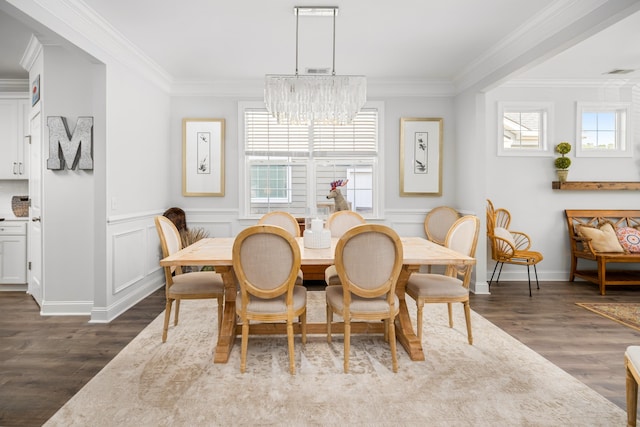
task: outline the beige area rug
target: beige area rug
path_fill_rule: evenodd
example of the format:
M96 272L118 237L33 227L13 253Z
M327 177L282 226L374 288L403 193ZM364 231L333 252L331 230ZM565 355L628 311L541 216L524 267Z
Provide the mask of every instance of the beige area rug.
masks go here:
M235 425L336 426L352 425L367 426L626 426L626 415L624 411L477 314L473 313L474 346L468 346L461 304L455 306L455 327L449 328L444 303L425 306L424 344L427 360L422 362L411 361L402 347L398 347L399 373L393 374L388 346L379 335L359 335L352 338L351 373L343 374L343 336L334 336L333 344L327 344L325 335L310 335L305 347L296 336L296 376L289 376L286 337L250 337L246 374L239 373L240 346L238 337L228 364L212 364L212 354L216 338L216 302L186 301L182 304L180 325L170 328L167 344L161 344L162 314L157 318L44 425L51 426L227 426ZM309 322L324 322L324 292L308 292ZM415 320L415 304L408 300L411 315Z
M636 303L577 303L575 304L602 316L634 329L640 331L640 304Z

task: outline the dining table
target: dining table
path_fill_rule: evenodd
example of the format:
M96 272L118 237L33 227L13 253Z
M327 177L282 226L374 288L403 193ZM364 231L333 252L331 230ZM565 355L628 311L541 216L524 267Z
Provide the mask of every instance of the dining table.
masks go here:
M213 266L223 279L225 290L225 296L222 322L213 358L214 363L226 363L237 336L241 334L241 326L237 324L237 319L235 303L238 289L238 283L232 265L232 250L235 238L231 237L214 237L202 239L161 260L160 266ZM425 360L422 344L414 332L405 297L406 284L411 274L419 271L421 265L475 265L475 259L420 237L401 237L403 249L403 266L396 287L396 293L399 299L399 312L395 320L396 335L397 339L407 352L411 360L418 361ZM302 265L329 266L333 264L336 245L339 239L333 237L329 248L305 248L303 237L296 238L300 248ZM285 324L256 324L250 326L250 334L261 334L286 333ZM364 322L351 323L351 333L383 332L383 324ZM319 334L326 333L326 323L307 323L307 334ZM334 322L331 330L338 333L345 331L343 322Z

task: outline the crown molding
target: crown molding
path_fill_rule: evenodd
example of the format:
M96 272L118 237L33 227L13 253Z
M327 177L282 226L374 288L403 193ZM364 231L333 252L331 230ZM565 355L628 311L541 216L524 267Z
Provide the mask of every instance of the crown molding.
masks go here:
M208 96L242 98L250 98L263 97L264 91L264 79L252 79L250 80L186 81L179 81L172 84L170 92L172 96ZM384 79L367 79L367 95L375 97L450 97L456 95L455 88L451 82L443 80L395 79L390 80Z
M500 87L523 88L539 88L543 87L550 88L554 87L561 88L616 88L627 87L636 85L640 85L640 78L627 78L623 79L619 78L601 79L516 79L509 80Z
M459 92L475 87L479 90L486 90L496 86L510 78L514 74L542 62L640 9L640 3L636 0L557 0L509 35L480 57L475 60L453 79Z
M5 0L17 8L90 55L96 60L108 64L114 61L138 73L145 79L154 83L166 92L170 91L172 78L169 73L152 60L82 0Z
M39 54L42 52L43 46L36 36L32 34L30 40L20 61L20 65L27 71L29 72L34 64Z

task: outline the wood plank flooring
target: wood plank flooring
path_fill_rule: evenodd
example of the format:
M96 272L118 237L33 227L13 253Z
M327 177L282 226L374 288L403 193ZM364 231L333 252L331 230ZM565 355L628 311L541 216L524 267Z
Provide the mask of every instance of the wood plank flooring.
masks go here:
M164 309L164 290L160 289L109 324L90 324L87 317L65 316L40 316L38 307L31 297L21 292L0 292L0 426L40 426L50 417ZM640 344L640 332L594 314L576 305L575 302L640 302L640 287L617 287L608 289L606 297L600 296L595 285L584 282L541 282L541 289L529 297L526 282L505 282L492 286L492 295L471 295L471 305L474 310L546 358L586 384L622 408L626 409L623 355L627 345ZM309 289L322 289L312 285Z

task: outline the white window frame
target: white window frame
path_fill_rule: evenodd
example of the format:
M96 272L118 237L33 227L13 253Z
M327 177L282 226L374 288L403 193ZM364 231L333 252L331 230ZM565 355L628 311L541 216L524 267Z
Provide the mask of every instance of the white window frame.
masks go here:
M250 214L250 183L247 179L247 167L248 163L245 158L245 132L244 113L246 109L259 108L265 108L264 101L240 101L238 104L238 192L240 213L239 214L240 219L257 219L259 215ZM379 219L383 219L384 206L385 180L384 154L385 150L384 129L384 101L368 101L363 108L377 109L378 115L377 132L378 148L377 157L374 162L374 182L375 194L373 200L373 206L372 213L364 216L365 218L374 220ZM312 179L315 177L315 168L310 164ZM310 181L308 184L309 192L314 184Z
M598 158L619 157L633 157L633 145L630 140L631 136L631 119L632 117L631 104L627 103L609 103L576 102L576 157L594 157ZM582 142L583 125L582 118L584 112L615 112L616 130L616 148L600 150L596 149L589 150L583 149Z
M292 199L290 187L292 178L291 173L291 169L289 164L287 164L286 159L282 159L282 161L278 161L276 158L274 164L264 164L264 166L278 166L286 168L287 180L288 187L286 190L286 197L280 198L269 198L271 199L256 197L250 197L252 203L266 203L268 202L272 204L286 204L290 203ZM249 160L249 164L260 164L257 162L252 162Z
M515 102L499 101L497 105L497 156L552 156L553 154L550 142L553 138L552 132L553 128L554 110L554 104L549 102ZM505 111L534 112L539 110L542 114L542 121L540 131L539 149L508 148L504 148L504 136L505 132L504 119Z

